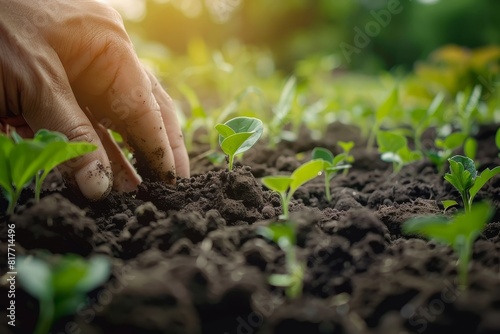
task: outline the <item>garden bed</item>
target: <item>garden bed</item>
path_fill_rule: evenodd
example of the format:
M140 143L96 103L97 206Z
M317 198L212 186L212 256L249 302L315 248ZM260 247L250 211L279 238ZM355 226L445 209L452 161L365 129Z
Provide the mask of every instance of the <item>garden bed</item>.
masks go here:
M427 160L406 166L399 174L392 174L390 165L381 161L376 151L368 152L356 128L333 123L323 141L314 141L305 134L295 143L281 143L275 150L259 145L251 149L233 171L201 161L192 166L193 176L188 179L178 179L175 186L145 181L135 194L112 194L103 202L89 203L68 188L44 192L40 203L34 204L27 191L9 222L16 225L16 255L50 253L104 254L112 258L113 276L107 284L91 293L89 304L74 316L62 318L55 325L51 333L369 333L500 333L500 214L496 214L475 243L470 273L470 288L464 291L457 288L456 256L450 248L436 243L402 235L401 224L413 216L443 213L442 199L460 199L458 194ZM353 168L345 175L337 175L332 182L333 201L329 203L325 200L323 178L318 178L298 190L290 207L291 218L297 225L298 256L306 266L303 294L299 299L288 300L283 289L268 285L269 274L286 272L284 252L276 245L256 233L257 228L275 221L281 212L280 196L261 187L259 178L266 175L289 174L301 164L295 156L303 151L305 159L315 146L333 147L338 140L355 140ZM16 333L32 333L38 313L38 302L18 287L16 298L17 318ZM479 169L500 165L494 138L497 127L486 126L477 135ZM500 213L500 177L496 176L478 193L477 200L489 198ZM2 245L6 240L6 217L0 214ZM5 320L6 299L2 297L1 314ZM3 321L0 332L8 334L11 329ZM56 187L58 181L55 177L46 185ZM0 294L7 295L7 286L1 286ZM5 212L6 203L1 201L1 212ZM1 274L8 270L2 261ZM8 258L2 246L1 258Z

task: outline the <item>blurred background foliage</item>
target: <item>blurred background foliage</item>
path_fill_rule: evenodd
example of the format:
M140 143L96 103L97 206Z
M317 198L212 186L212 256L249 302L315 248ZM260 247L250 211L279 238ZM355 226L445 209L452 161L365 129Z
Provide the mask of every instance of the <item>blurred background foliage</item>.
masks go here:
M176 54L184 54L188 51L190 41L197 38L201 39L211 48L221 48L227 41L236 39L247 45L264 47L270 50L281 68L291 69L297 61L313 54L333 54L342 55L339 45L344 42L352 45L356 34L354 28L358 27L363 31L369 22L374 20L374 14L387 9L391 4L399 3L400 13L392 15L389 25L381 29L380 33L373 37L367 47L353 57L351 64L342 63L348 68L372 71L402 66L409 70L415 61L426 58L432 51L445 44L454 44L471 48L500 43L500 1L496 0L292 0L280 1L258 0L110 0L124 13L129 31L147 40L159 42Z
M426 110L438 93L444 97L444 111L439 123L453 122L475 87L479 87L480 99L474 114L483 122L500 122L500 0L292 0L280 1L258 0L107 0L120 11L140 57L161 79L178 106L188 147L199 134L195 135L200 128L209 134L216 122L225 120L234 114L259 117L267 124L292 124L292 136L302 122L320 134L329 123L336 121L359 124L366 134L378 108L393 90L397 88L397 104L383 126L397 126L414 121L409 117L417 110ZM286 81L291 75L297 79L291 104L284 120L275 120Z

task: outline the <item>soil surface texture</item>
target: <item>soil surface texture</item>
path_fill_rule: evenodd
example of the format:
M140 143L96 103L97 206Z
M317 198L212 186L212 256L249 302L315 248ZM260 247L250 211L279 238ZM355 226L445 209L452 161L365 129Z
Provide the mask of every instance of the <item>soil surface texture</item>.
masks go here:
M406 166L399 174L393 174L391 165L381 161L377 152L367 151L357 128L333 123L322 141L311 140L306 131L296 143L282 143L274 150L260 144L247 152L232 171L200 159L193 166L193 177L186 179L178 178L175 186L145 180L136 193L126 194L113 193L103 201L90 203L76 192L63 186L56 173L47 181L40 203L33 203L31 189L25 190L13 216L5 216L7 202L0 198L1 274L7 273L7 224L15 224L16 256L75 253L87 257L97 254L109 256L114 271L107 283L89 294L89 303L74 315L62 318L54 324L51 333L105 334L110 333L195 333L199 334L344 333L402 334L407 333L500 333L500 176L490 180L477 196L477 200L489 199L498 212L474 244L469 276L470 286L465 291L457 287L457 257L451 249L438 243L402 234L401 223L415 216L443 213L442 199L454 199L460 202L459 195L428 160ZM291 218L297 227L297 255L306 268L302 296L293 300L287 299L284 289L270 285L267 280L271 274L286 273L285 254L276 244L263 238L257 230L277 220L282 211L279 196L263 187L259 179L266 175L289 174L310 156L311 150L316 146L326 147L338 154L337 140L355 140L354 164L347 174L336 175L331 182L333 200L329 202L325 199L323 178L319 177L297 190L290 206ZM32 333L38 316L39 303L18 285L16 292L16 330L6 324L8 286L2 281L0 288L0 333ZM500 165L494 137L497 126L484 126L477 135L480 150L477 158L479 170ZM457 209L449 209L446 214L454 214Z

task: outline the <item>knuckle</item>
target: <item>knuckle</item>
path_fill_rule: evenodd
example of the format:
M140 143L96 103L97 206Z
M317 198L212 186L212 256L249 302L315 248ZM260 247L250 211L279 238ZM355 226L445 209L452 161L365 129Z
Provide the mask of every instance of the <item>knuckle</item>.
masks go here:
M85 142L95 144L97 144L97 140L93 134L94 130L90 125L86 124L78 124L68 129L64 132L65 134L71 142Z

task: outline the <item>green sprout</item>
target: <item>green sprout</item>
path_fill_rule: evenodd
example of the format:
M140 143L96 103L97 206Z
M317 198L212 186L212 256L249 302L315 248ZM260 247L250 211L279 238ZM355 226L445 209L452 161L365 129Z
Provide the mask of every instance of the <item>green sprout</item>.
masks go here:
M258 233L268 239L278 244L280 248L284 251L286 260L287 274L272 274L269 278L269 283L274 286L282 287L286 288L285 292L289 299L294 299L300 296L303 289L304 265L298 261L296 251L296 231L295 224L288 222L284 222L280 223L273 223L266 227L259 228Z
M20 257L17 263L18 278L21 285L29 294L38 299L40 311L34 334L45 334L49 332L54 321L64 316L73 314L86 303L87 293L102 285L109 278L111 270L110 262L106 257L100 256L91 257L88 261L81 257L73 254L69 254L48 262L31 256L25 257Z
M453 151L461 147L466 139L466 135L460 132L456 132L451 134L444 139L438 138L433 142L437 150L432 150L426 153L426 155L429 159L436 167L440 174L444 174L445 168L446 163L453 153Z
M450 167L450 173L445 174L444 178L456 188L460 194L464 205L465 211L470 211L471 209L474 198L478 192L491 178L500 173L500 165L491 170L488 168L482 171L480 175L476 169L474 161L466 156L456 155L449 159Z
M375 141L375 139L378 135L382 122L388 118L390 114L395 108L398 104L399 100L399 88L395 87L380 106L379 106L375 112L375 119L367 141L367 149L373 149Z
M379 131L377 134L377 143L379 151L381 154L381 159L386 162L391 162L393 165L393 170L394 174L399 173L404 166L418 160L422 157L421 153L417 151L412 151L408 146L406 137L397 133L386 131Z
M35 177L35 198L37 202L40 197L41 187L48 174L52 170L58 165L66 161L76 157L81 156L98 148L95 145L83 142L75 143L71 143L63 134L43 129L37 132L33 139L24 139L14 132L12 132L12 139L0 133L0 185L9 204L7 211L8 214L12 214L15 206L23 188L30 184Z
M407 234L419 234L427 238L432 239L449 246L456 252L459 258L458 265L458 279L459 285L463 290L468 286L468 269L471 258L473 242L482 231L489 220L490 220L494 213L492 207L486 203L478 203L469 211L457 215L451 219L443 216L436 216L418 217L410 219L403 224L403 232Z
M280 196L282 204L283 213L281 217L284 219L288 219L289 215L288 207L291 199L295 191L302 185L320 175L323 169L323 160L312 160L301 165L289 176L268 176L261 179L263 184L268 188L278 193Z
M261 136L263 131L263 126L262 121L256 118L248 117L236 117L223 124L217 124L215 128L219 134L219 143L224 153L228 155L229 159L229 170L233 169L234 158L236 154L239 154L245 152L253 146Z
M353 141L343 142L345 141L338 141L337 143L339 147L340 147L345 158L344 159L345 162L352 165L354 162L354 157L351 153L351 151L354 146L355 145ZM349 169L345 168L347 169L344 169L343 174L345 175L348 173Z
M343 164L346 158L346 155L342 153L335 156L328 149L320 147L315 147L312 152L312 159L319 159L323 161L323 168L322 170L325 176L325 194L328 201L331 202L332 198L330 187L330 183L333 178L339 170L351 168L351 164Z
M469 157L470 159L474 160L476 159L477 151L477 147L478 145L477 140L471 137L470 137L465 140L463 149L464 151L465 156Z

